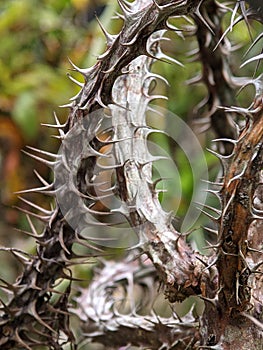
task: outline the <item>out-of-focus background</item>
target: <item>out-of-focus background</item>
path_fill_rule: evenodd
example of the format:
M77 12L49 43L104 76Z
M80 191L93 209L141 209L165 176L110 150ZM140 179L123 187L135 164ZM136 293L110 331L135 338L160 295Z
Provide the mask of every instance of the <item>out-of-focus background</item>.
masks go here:
M14 192L24 189L41 186L34 173L34 169L47 180L52 177L48 169L40 163L33 160L20 151L28 145L56 153L59 147L59 141L51 137L54 131L40 125L42 123L54 123L53 112L56 111L62 123L67 117L68 109L57 107L66 103L79 89L67 78L67 74L72 67L69 62L68 57L76 64L85 66L95 63L97 53L103 52L104 41L95 18L95 12L107 24L114 13L114 5L102 0L11 0L0 2L0 176L0 245L7 247L18 247L30 252L36 251L34 241L15 229L27 230L28 224L25 215L13 207L17 206L28 209L25 203L21 202ZM15 279L17 266L8 254L1 253L3 263L0 271L8 281ZM49 197L34 196L34 201L40 205L49 208ZM40 230L42 225L36 222ZM27 195L28 200L33 196Z

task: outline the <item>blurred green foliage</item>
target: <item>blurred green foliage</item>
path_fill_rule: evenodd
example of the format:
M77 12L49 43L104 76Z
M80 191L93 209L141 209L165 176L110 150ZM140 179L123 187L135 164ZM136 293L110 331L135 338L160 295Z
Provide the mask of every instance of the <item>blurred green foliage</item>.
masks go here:
M105 6L102 1L65 0L43 1L34 0L0 2L0 119L1 130L6 129L5 134L1 133L1 142L7 146L1 148L2 172L6 157L11 149L17 148L17 151L20 155L20 148L27 144L44 148L54 149L58 147L58 143L51 139L49 130L40 127L40 123L50 123L53 119L52 115L54 110L58 110L58 105L67 103L68 99L77 92L78 88L67 79L66 74L70 68L69 57L78 64L89 56L88 49L98 31L97 24L94 25L94 11L101 12ZM58 112L62 122L67 116L67 109L62 109ZM16 133L21 142L15 144L12 134ZM26 161L31 168L32 163L22 158L23 163L23 169L27 168ZM12 204L15 199L7 199L6 204ZM6 174L2 174L1 179L6 177ZM11 192L15 188L9 188ZM24 180L26 186L28 181ZM19 154L21 167L21 159Z
M62 123L67 117L68 109L59 109L57 105L66 104L69 98L77 93L78 88L65 76L71 67L67 57L77 64L81 64L90 57L89 48L95 42L103 48L103 40L94 17L94 12L101 13L105 7L105 1L69 0L11 0L0 2L0 150L0 246L18 247L34 253L35 247L33 240L18 232L13 228L28 229L28 224L24 214L21 214L11 206L18 205L26 209L26 205L21 204L14 192L27 188L39 186L39 182L32 172L35 168L44 178L48 179L52 176L46 168L21 153L21 149L28 145L56 152L59 146L58 140L51 138L51 131L47 128L41 127L40 123L53 123L53 110L56 110ZM7 276L10 281L16 277L18 266L15 260L11 258L9 254L4 253L2 257L6 264L3 278ZM50 198L39 196L33 200L44 207L49 207ZM36 222L37 228L41 229L41 224Z

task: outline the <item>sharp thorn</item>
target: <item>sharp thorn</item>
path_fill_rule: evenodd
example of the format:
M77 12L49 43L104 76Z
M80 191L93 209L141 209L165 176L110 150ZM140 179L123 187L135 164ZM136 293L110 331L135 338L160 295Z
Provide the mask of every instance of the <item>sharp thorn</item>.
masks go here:
M55 162L49 161L43 158L39 157L24 150L21 150L23 153L32 158L42 163L51 168L53 168L55 164Z

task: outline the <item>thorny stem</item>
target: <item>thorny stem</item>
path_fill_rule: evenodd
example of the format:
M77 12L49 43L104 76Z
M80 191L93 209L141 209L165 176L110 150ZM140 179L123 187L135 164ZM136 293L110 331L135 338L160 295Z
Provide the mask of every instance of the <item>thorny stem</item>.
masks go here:
M150 258L159 272L160 278L165 287L165 293L170 302L183 301L187 296L201 294L199 282L201 278L209 279L209 270L202 274L203 266L185 241L185 237L175 230L171 222L172 217L162 209L158 199L158 193L155 189L152 181L151 164L157 157L152 157L148 150L147 141L148 134L154 131L147 127L146 118L146 113L149 101L155 96L148 96L148 90L152 76L149 71L152 59L142 56L133 61L127 69L130 73L119 78L115 83L113 95L122 107L115 106L111 107L115 138L122 141L115 144L115 152L116 164L120 165L116 170L118 194L123 202L119 212L124 212L130 224L138 234L139 240L139 246ZM157 35L150 37L148 45L153 47L158 39ZM152 47L153 55L156 48Z
M239 108L217 108L221 106L228 106L235 105L234 89L248 82L247 78L237 78L232 75L229 60L231 44L226 37L222 40L223 31L221 26L224 10L215 2L209 0L201 10L203 16L211 26L215 34L213 35L204 23L196 15L197 29L196 35L199 45L199 55L203 67L203 71L201 79L207 87L208 95L202 106L208 109L205 115L206 118L210 118L210 123L217 137L222 139L218 156L222 160L223 170L223 184L219 194L221 201L221 217L217 220L218 226L218 232L217 251L214 258L218 273L218 292L207 290L207 295L211 298L205 301L205 310L202 321L203 344L210 345L220 344L223 349L234 348L247 348L253 346L257 349L260 343L259 330L255 328L255 338L247 336L247 330L250 325L241 315L242 310L249 310L254 302L251 287L255 290L254 282L257 277L253 272L249 262L248 239L251 223L257 217L253 213L253 197L260 183L260 172L262 168L262 98L260 88L256 86L256 92L259 92L252 107L246 111L239 110ZM247 123L245 128L238 136L236 141L233 122L236 114L241 112L243 115L247 115ZM243 340L239 342L236 335L241 329ZM260 221L256 220L253 227L261 227ZM251 245L255 246L253 239L250 234ZM256 285L260 288L260 282Z
M144 119L147 105L152 97L147 96L151 75L149 71L156 46L151 53L147 47L147 41L154 39L153 33L166 28L168 16L193 14L203 2L199 0L142 2L143 6L135 11L124 11L124 24L120 34L112 38L108 37L108 48L91 69L84 70L74 67L85 77L85 84L78 95L69 106L70 111L66 126L59 126L63 143L68 133L85 116L90 122L88 128L91 140L76 140L75 149L83 145L85 157L81 158L76 188L70 187L73 172L74 160L69 150L68 156L46 164L61 171L66 177L66 186L55 188L55 182L47 189L55 195L66 190L69 202L81 193L86 197L86 207L83 212L78 212L76 207L65 215L81 221L94 201L90 191L98 153L103 146L96 134L96 121L89 113L110 105L112 116L112 125L114 133L117 185L118 194L122 201L121 213L125 215L139 236L139 247L152 261L165 288L165 293L170 302L183 300L190 295L202 295L207 303L213 304L214 316L210 314L210 325L206 314L202 320L201 343L208 346L217 346L221 349L231 349L231 335L236 335L232 345L236 345L238 323L242 321L242 335L247 334L245 329L253 329L253 333L258 334L249 319L245 319L244 312L250 302L249 277L256 272L246 259L248 253L249 231L251 223L257 217L253 208L253 196L260 181L259 176L262 166L262 102L255 104L256 112L248 111L252 116L239 136L227 165L224 169L224 181L220 193L222 200L222 212L219 222L218 250L215 255L216 267L201 263L201 258L186 243L184 238L172 226L170 216L162 210L151 177L151 164L153 160L147 149L147 138L149 130ZM44 220L47 224L43 234L37 238L39 246L37 255L24 260L24 272L11 289L12 295L7 304L3 304L0 326L0 349L27 348L45 345L52 349L62 349L61 332L68 338L64 341L74 343L68 320L68 301L70 285L55 303L51 301L57 280L64 279L72 280L68 268L75 255L72 249L73 244L81 241L80 233L73 231L58 207ZM199 21L197 34L201 50L200 55L206 74L202 75L209 89L208 109L214 127L221 136L223 124L215 119L219 114L226 123L226 114L216 111L217 104L231 105L227 97L232 94L230 85L222 71L226 68L224 59L219 49L215 54L217 65L213 67L211 47L206 48L207 34ZM208 15L216 23L216 6L214 1L208 1L203 4L207 9ZM193 336L194 342L186 346L191 347L198 338L192 328L189 333L177 324L175 328L179 333ZM135 330L136 341L131 334L129 340L140 343L140 331ZM122 70L128 66L132 73L126 75ZM215 23L216 38L220 34L220 30ZM220 66L218 77L213 73ZM215 16L210 12L215 7ZM165 326L161 333L168 331ZM211 76L216 84L211 84ZM228 136L233 136L232 129ZM215 44L212 38L209 43ZM170 338L167 347L171 344Z
M192 15L197 25L196 32L199 48L198 59L202 64L202 74L201 79L207 88L208 94L196 112L197 116L201 113L202 118L211 120L205 123L210 124L217 138L226 138L233 139L236 137L233 126L232 117L223 109L217 108L220 106L228 107L227 106L235 105L235 94L234 88L239 80L231 76L231 70L229 60L231 43L225 37L218 46L218 43L223 35L223 31L221 23L224 12L214 0L209 0L200 10L202 16L212 28L214 35L199 17L195 15ZM230 154L233 148L230 142L222 142L224 147L221 153L226 154ZM244 83L244 79L240 79L239 85ZM206 109L205 113L203 109Z
M219 236L220 246L217 266L220 278L220 285L223 286L222 290L219 294L219 302L224 312L229 313L246 309L250 301L250 293L248 280L252 269L246 260L248 252L247 248L248 234L251 222L257 218L253 208L253 197L260 182L260 171L263 165L263 150L262 146L263 138L263 106L261 102L257 107L258 112L254 113L248 120L246 126L240 135L236 145L233 151L233 155L224 178L224 183L220 192L223 200L222 205L222 216L220 221ZM252 109L256 107L256 102Z
M188 344L195 343L198 339L197 323L195 318L190 314L180 320L174 313L171 317L166 318L158 316L152 311L147 315L140 315L141 308L152 307L152 299L158 284L153 266L148 264L143 264L126 258L122 262L110 261L104 261L101 268L96 269L96 274L88 289L83 290L81 295L78 300L78 308L76 312L82 321L83 332L95 342L98 342L104 345L109 349L115 349L126 344L132 344L135 346L141 346L152 349L159 349L164 344L171 348L176 345L176 349L181 350L185 349ZM135 286L142 289L144 294L143 306L133 304L136 299L135 293ZM100 311L98 312L98 304L100 304ZM114 294L118 295L117 300ZM126 309L125 314L122 309Z
M165 29L167 19L172 15L178 15L180 16L189 14L193 12L200 2L200 0L189 0L187 1L177 0L171 1L152 1L133 14L123 12L124 24L120 34L116 36L113 40L108 39L108 48L104 54L99 57L97 62L92 68L82 72L86 79L86 83L78 96L71 106L71 112L68 120L69 124L69 128L71 128L76 117L82 117L95 110L114 102L112 98L112 89L116 80L122 73L122 69L128 65L132 60L141 55L149 55L146 46L147 41L151 34L159 30Z

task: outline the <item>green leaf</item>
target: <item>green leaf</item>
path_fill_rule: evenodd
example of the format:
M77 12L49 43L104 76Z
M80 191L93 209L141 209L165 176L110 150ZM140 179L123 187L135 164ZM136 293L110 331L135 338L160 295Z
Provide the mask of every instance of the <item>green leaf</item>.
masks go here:
M36 105L33 93L29 92L25 92L19 96L16 101L13 111L12 115L15 122L19 125L26 140L31 140L36 137L38 131L39 123L37 116L37 112Z

